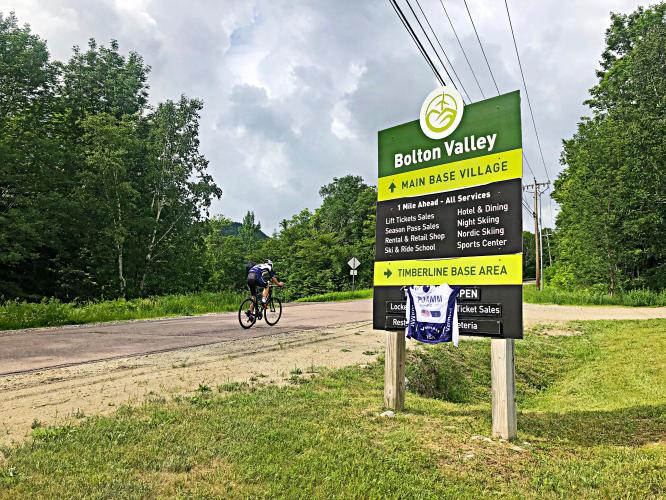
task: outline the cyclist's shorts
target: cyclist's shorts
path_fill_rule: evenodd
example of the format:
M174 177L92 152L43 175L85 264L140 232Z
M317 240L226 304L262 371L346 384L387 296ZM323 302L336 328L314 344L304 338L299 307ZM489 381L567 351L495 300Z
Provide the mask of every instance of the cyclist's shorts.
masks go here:
M247 281L248 287L252 296L256 296L257 292L257 287L263 287L268 286L266 282L261 276L251 271L248 275Z

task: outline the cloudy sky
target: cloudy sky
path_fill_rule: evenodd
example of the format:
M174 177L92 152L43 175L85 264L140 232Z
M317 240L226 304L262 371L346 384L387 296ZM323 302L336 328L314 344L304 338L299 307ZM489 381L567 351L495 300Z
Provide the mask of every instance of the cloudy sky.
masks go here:
M319 206L318 188L336 177L350 173L362 176L368 183L376 184L376 133L383 128L416 119L423 99L437 85L434 77L387 0L189 0L0 0L0 12L15 11L21 23L27 23L47 41L54 59L68 59L73 44L84 46L91 36L104 43L117 38L122 52L138 51L152 68L150 82L152 103L184 94L204 99L201 133L202 150L210 161L212 174L224 191L223 198L214 204L213 210L238 221L247 210L254 210L265 231L270 233L281 220L307 207ZM548 172L547 176L541 161L526 105L523 110L524 148L539 181L557 177L562 138L571 136L579 117L587 112L581 103L595 80L594 74L602 49L610 11L629 13L641 3L629 0L542 1L510 0L509 5ZM467 0L497 82L502 93L522 87L503 0ZM455 40L439 0L419 0L473 102L482 96ZM486 96L492 96L495 91L462 0L443 0ZM544 200L545 224L551 225L548 203Z

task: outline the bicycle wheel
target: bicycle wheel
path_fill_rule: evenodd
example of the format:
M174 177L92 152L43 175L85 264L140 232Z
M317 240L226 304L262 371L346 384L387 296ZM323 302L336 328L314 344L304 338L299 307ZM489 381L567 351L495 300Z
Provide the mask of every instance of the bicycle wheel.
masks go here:
M242 328L247 329L251 328L255 324L256 320L256 316L250 312L250 305L255 303L251 298L247 298L242 302L240 307L238 313L239 322Z
M282 305L280 299L276 297L271 297L264 312L264 315L266 323L271 326L275 325L280 320L282 312Z

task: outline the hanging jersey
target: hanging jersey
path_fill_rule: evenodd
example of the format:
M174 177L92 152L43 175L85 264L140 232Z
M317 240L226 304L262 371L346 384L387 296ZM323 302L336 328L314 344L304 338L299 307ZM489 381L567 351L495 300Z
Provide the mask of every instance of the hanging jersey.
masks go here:
M406 333L407 337L426 343L452 342L457 347L459 337L458 320L456 299L460 288L444 284L437 286L427 286L409 287L405 289L407 297L407 324Z

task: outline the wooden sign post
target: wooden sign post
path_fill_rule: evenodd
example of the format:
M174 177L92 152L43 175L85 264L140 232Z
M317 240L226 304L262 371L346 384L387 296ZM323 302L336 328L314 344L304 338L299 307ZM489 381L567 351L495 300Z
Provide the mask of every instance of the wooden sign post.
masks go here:
M492 398L492 433L494 437L499 437L507 440L515 438L517 433L517 426L515 396L514 339L491 339L491 376Z
M406 344L404 331L400 330L396 331L386 331L385 373L384 382L384 406L395 411L402 411L404 408L405 394L405 362Z

